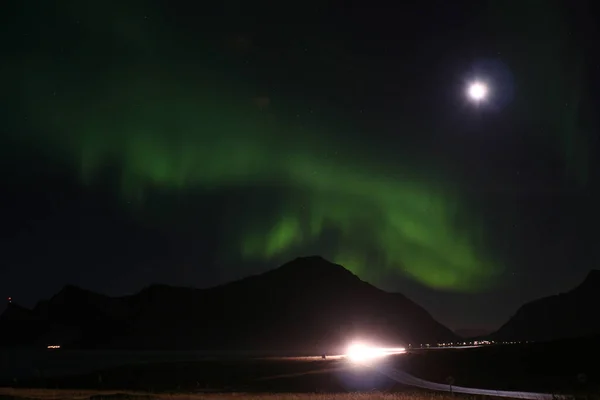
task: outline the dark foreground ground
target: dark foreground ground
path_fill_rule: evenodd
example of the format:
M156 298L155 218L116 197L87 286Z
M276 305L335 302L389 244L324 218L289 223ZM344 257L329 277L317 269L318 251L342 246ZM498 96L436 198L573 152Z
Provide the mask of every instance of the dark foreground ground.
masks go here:
M569 341L550 343L538 343L491 346L467 349L427 350L417 350L393 360L394 366L421 378L440 383L447 383L450 376L455 385L490 389L524 391L548 393L573 393L600 394L600 344L596 339L587 341Z
M394 394L388 398L425 399L441 399L448 396L402 386L367 368L354 365L345 360L293 359L259 360L253 359L230 360L159 362L135 364L64 377L39 377L24 379L4 379L0 385L15 389L0 389L0 398L91 398L98 399L103 398L120 399L115 393L137 393L134 398L148 397L180 399L185 394L190 398L222 399L234 397L239 400L265 397L261 393L281 394L277 399L292 398L311 400L330 398L343 399L339 396L319 397L314 393L354 393L343 398L361 399L382 398L382 393ZM447 383L450 376L454 385L479 388L576 395L587 400L600 399L600 345L594 342L562 343L495 346L471 349L417 351L388 358L386 364L432 382ZM70 397L59 397L67 389L89 394ZM354 392L370 393L368 397L361 397ZM44 390L35 392L36 387Z
M212 400L456 400L457 398L450 395L427 394L417 393L387 393L379 392L357 393L331 393L327 394L313 393L263 393L259 394L251 393L192 394L186 393L169 393L155 394L115 391L89 391L34 389L0 389L0 399L31 400L35 399L44 400L72 399L83 400Z
M61 378L46 378L40 377L23 380L0 382L4 386L25 388L132 390L150 392L210 392L214 391L237 392L280 392L347 392L376 390L390 392L397 392L405 389L382 375L363 367L358 367L343 360L222 360L216 361L172 362L131 365Z

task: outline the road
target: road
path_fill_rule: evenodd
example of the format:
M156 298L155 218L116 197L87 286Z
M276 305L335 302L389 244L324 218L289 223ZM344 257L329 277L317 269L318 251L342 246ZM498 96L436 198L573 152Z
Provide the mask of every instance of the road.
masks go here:
M522 399L539 400L556 400L560 399L567 400L571 398L570 396L559 396L551 394L527 392L493 390L487 389L470 388L458 386L451 386L447 384L441 384L424 380L392 367L385 362L385 357L359 363L372 369L400 384L408 386L421 388L436 391L459 393L466 394L492 396L498 397ZM322 357L315 356L313 357L270 357L267 359L278 360L318 360ZM345 359L347 355L330 355L326 359ZM455 348L468 348L477 346L463 346Z
M572 398L572 396L559 396L551 394L526 392L508 391L504 391L485 389L470 388L457 386L451 386L447 384L441 384L424 380L413 376L403 371L391 367L384 362L379 362L376 361L372 362L364 363L365 366L371 368L393 380L401 384L430 390L448 392L477 395L493 396L509 398L539 400L555 400L560 399L567 400Z

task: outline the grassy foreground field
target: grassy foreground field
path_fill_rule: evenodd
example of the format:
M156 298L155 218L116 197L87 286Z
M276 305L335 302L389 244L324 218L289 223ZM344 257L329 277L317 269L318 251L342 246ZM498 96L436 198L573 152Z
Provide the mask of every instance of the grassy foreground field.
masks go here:
M0 388L0 399L37 400L56 400L61 399L84 400L455 400L459 397L449 395L421 393L384 393L380 392L362 393L340 393L328 394L306 393L235 393L213 394L194 394L172 393L151 394L140 392L108 391L62 390L40 389L24 389Z

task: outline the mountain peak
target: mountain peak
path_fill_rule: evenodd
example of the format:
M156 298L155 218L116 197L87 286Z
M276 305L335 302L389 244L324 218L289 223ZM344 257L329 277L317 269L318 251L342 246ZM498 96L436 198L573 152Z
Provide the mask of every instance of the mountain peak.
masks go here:
M66 284L59 292L50 299L51 302L56 301L63 301L67 298L77 298L93 296L95 295L102 296L72 284Z
M585 280L592 280L596 281L600 280L600 270L595 269L591 269L593 270L590 270Z
M340 267L340 265L332 263L321 256L317 255L313 255L307 256L298 257L286 263L282 267L288 267L295 266L293 267L308 266L331 267L333 266Z
M589 289L587 288L596 290L600 289L600 270L598 270L592 269L594 270L590 270L586 277L583 281L577 288L578 289L583 289L581 288Z
M283 272L306 277L324 279L337 279L341 277L360 279L358 277L341 265L333 263L318 255L311 256L299 257L281 266L278 270L283 273Z

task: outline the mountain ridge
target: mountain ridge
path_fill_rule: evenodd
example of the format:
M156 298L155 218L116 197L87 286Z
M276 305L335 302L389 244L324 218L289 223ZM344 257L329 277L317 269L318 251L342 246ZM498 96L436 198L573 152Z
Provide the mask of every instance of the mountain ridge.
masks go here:
M50 299L41 301L29 312L31 323L22 329L35 329L42 333L35 338L27 337L26 345L43 345L49 336L60 342L60 332L69 332L69 341L62 344L66 347L80 348L159 349L202 349L206 347L233 350L263 349L268 350L307 350L314 351L334 348L353 338L365 336L392 345L455 339L455 334L439 323L424 309L402 294L386 292L364 281L347 269L317 256L297 258L275 269L228 283L205 289L153 284L130 296L110 297L68 284ZM13 331L12 339L19 337L19 318L0 318L0 332Z
M491 339L502 341L524 340L541 341L549 341L589 336L600 333L600 322L595 316L600 305L600 270L593 269L589 272L581 283L569 291L537 299L522 305L510 319L495 332L490 335Z

